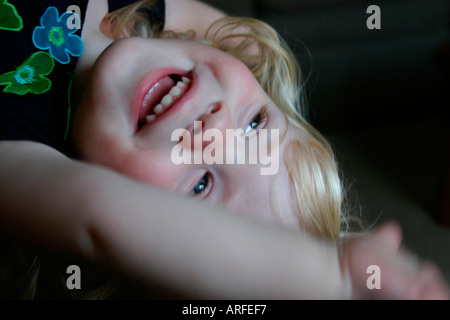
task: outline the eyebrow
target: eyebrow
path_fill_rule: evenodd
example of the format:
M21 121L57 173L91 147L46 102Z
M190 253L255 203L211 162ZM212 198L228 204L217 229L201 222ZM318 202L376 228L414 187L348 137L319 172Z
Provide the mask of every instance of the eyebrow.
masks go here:
M266 107L268 110L272 107L273 108L277 108L282 114L284 121L284 128L281 129L281 132L279 144L281 146L283 143L287 135L289 127L289 120L285 113L275 105L273 106L269 106L271 105L267 104ZM259 134L259 129L257 132L258 136ZM271 122L272 121L269 121L269 125ZM277 129L276 127L275 129Z

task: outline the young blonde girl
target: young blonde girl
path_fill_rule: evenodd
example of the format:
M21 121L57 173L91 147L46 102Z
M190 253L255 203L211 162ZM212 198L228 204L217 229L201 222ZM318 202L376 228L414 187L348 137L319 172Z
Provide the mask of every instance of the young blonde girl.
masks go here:
M165 29L173 31L159 33L146 19L142 9L151 6L152 2L142 1L106 16L101 1L90 2L83 33L85 51L77 67L73 93L82 95L73 126L73 140L82 161L73 160L46 146L29 142L1 142L0 172L2 185L1 205L2 235L9 240L19 239L27 243L34 242L54 253L68 254L136 280L144 286L151 288L164 287L188 297L213 298L408 298L446 298L448 293L444 283L431 265L414 265L408 256L399 251L401 236L398 226L392 224L386 225L373 234L341 242L339 235L346 229L348 219L343 212L343 190L331 148L322 136L301 116L299 70L293 56L272 28L254 19L226 18L221 12L195 1L167 1ZM269 208L263 204L279 196L276 189L269 197L253 203L259 208L256 221L245 216L252 208L224 208L179 196L152 186L150 182L158 180L153 172L145 177L129 163L136 158L130 153L120 157L123 147L107 137L128 126L119 120L116 126L102 127L102 118L113 121L120 110L111 109L95 118L100 101L111 101L103 81L111 78L110 61L118 61L119 52L139 56L135 49L154 50L165 46L199 53L199 59L208 59L208 55L216 55L250 82L240 63L245 63L263 90L285 116L289 139L282 153L287 174L294 187L291 200ZM382 290L370 291L366 285L366 270L369 265L378 265L382 271ZM206 41L210 47L202 47L198 44L166 39L174 36ZM104 35L114 39L131 36L144 36L159 39L149 43L139 39L124 39L111 43ZM187 21L188 12L208 19ZM273 218L273 211L282 208L275 216L290 215L288 220ZM250 83L249 88L260 93L256 84ZM21 202L23 193L29 195L27 203ZM128 60L123 59L120 67L128 66ZM283 223L298 230L280 227ZM221 103L219 112L229 107ZM259 212L271 211L260 217ZM250 182L257 186L259 180Z
M157 32L158 27L149 23L149 19L138 13L151 5L151 1L143 1L112 13L106 16L103 32L115 40L128 36L138 36L142 37L196 39L222 50L244 62L264 89L286 116L290 123L301 133L302 141L292 142L284 156L296 192L297 204L305 229L319 236L338 240L342 230L346 231L350 217L345 214L344 192L331 146L323 136L308 123L304 116L306 109L302 88L300 68L294 55L275 30L261 21L251 18L223 17L213 22L202 35L192 29L185 32L176 32L169 30Z

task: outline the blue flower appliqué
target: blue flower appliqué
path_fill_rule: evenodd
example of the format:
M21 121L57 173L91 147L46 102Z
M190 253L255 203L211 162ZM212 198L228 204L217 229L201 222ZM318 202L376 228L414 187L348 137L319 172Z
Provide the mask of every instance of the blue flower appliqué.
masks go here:
M50 55L55 59L62 64L68 64L70 61L70 55L77 57L81 56L84 50L84 46L82 40L79 36L73 34L78 30L74 28L68 28L71 24L67 21L76 13L70 12L66 12L59 17L58 9L54 7L49 7L42 16L40 20L41 26L36 27L33 32L33 42L38 49L45 50L49 50Z

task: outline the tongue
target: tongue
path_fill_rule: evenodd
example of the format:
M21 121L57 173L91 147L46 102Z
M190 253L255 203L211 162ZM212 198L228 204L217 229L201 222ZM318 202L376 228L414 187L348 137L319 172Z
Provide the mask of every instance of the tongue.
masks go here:
M155 106L159 103L165 95L169 93L169 92L175 84L174 80L173 80L168 76L162 79L157 83L153 86L144 98L142 107L139 114L139 124L143 125L146 121L146 116L150 114L153 110Z

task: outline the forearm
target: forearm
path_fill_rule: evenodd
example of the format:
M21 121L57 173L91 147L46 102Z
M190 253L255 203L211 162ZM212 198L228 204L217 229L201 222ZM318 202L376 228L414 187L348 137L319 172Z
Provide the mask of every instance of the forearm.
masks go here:
M1 187L0 214L2 234L35 243L55 251L77 255L104 266L111 267L128 276L136 278L145 284L152 285L158 281L172 289L194 297L213 298L336 298L346 297L340 272L336 248L333 244L322 243L297 233L278 228L269 227L235 214L141 184L108 170L71 160L45 147L23 144L23 148L11 147L1 143L0 175Z
M21 241L28 245L44 246L54 251L64 251L79 254L91 251L87 232L88 228L87 211L89 192L85 182L89 180L89 166L73 161L56 151L46 146L31 142L0 142L0 232L3 239L9 241Z
M104 186L100 203L107 215L99 215L100 220L95 225L101 226L93 239L98 239L94 246L101 255L102 262L108 265L115 265L123 272L134 275L143 282L152 284L155 279L166 285L189 296L203 298L252 298L257 299L268 298L286 299L309 298L349 298L340 271L336 246L330 243L320 242L301 234L260 224L250 219L206 205L197 201L173 195L129 181L120 181L120 177L109 176ZM118 203L113 200L119 197L123 200Z

